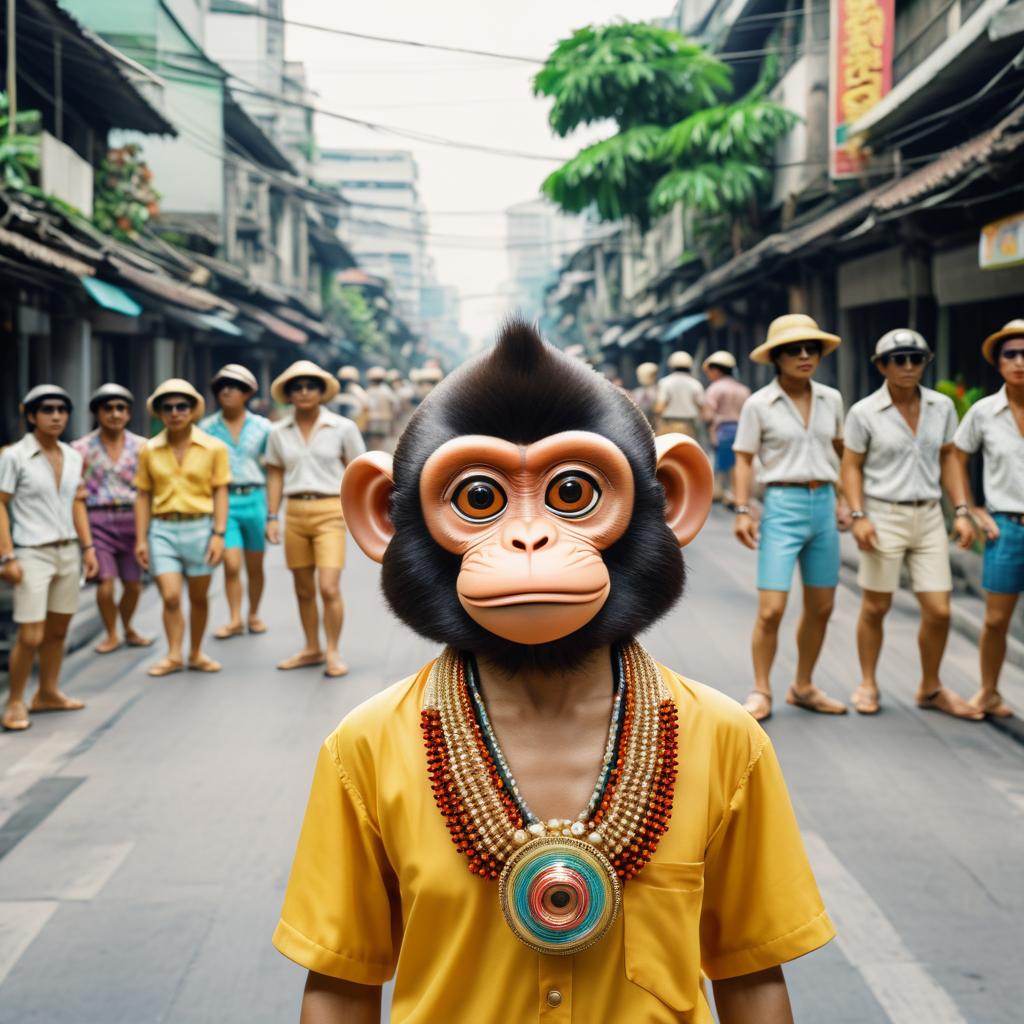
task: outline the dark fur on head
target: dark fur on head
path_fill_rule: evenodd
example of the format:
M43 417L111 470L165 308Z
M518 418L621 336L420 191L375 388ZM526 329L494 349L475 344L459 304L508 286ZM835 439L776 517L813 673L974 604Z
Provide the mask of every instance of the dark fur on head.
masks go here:
M654 440L645 417L626 395L594 371L543 342L533 327L515 318L505 325L493 350L460 368L434 389L417 410L398 443L394 461L394 490L390 512L396 533L384 556L382 580L385 595L395 614L417 632L433 640L492 659L507 668L569 668L597 646L624 641L646 628L668 611L682 594L685 574L682 554L664 519L664 492L655 475L656 461ZM586 430L606 437L622 450L634 471L635 497L631 526L604 554L612 586L605 605L585 627L560 640L536 646L516 644L486 631L465 612L457 598L456 585L461 559L438 546L429 533L422 515L419 494L420 473L427 458L449 439L471 434L495 436L524 445L567 430Z

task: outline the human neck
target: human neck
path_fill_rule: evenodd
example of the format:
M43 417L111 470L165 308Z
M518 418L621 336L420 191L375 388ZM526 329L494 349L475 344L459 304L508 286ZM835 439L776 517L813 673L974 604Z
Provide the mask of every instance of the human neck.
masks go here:
M36 428L33 432L35 437L41 448L49 450L57 449L59 438L42 432Z
M319 416L320 410L320 406L314 406L308 409L295 408L294 415L295 421L302 424L311 424L316 421Z
M124 428L116 429L112 429L100 426L100 434L101 438L105 443L112 444L116 444L123 436Z
M891 397L894 403L898 405L911 403L918 399L920 392L918 383L907 387L903 387L895 384L891 381L887 381L887 386Z
M1005 383L1007 398L1009 402L1015 405L1024 405L1024 385L1017 385Z
M232 410L221 408L222 417L226 422L233 423L245 418L247 410L244 405Z
M193 426L189 424L182 428L172 429L168 427L167 432L168 441L174 445L189 440Z
M486 700L509 701L524 705L532 711L545 716L559 714L567 708L597 697L604 698L612 693L614 681L609 647L604 645L594 649L582 658L575 667L565 670L542 670L523 668L510 673L498 664L481 656L478 661L481 686Z
M810 391L811 387L811 378L793 377L780 372L778 379L780 386L785 393L791 396L800 395Z

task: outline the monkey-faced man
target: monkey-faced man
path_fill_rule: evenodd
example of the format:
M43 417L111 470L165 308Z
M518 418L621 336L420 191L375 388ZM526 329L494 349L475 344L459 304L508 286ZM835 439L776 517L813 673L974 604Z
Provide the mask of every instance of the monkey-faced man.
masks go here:
M381 564L384 594L399 619L443 647L435 661L351 712L323 744L275 943L284 954L309 970L301 1021L316 1024L378 1021L381 985L396 974L391 1019L396 1022L712 1022L700 974L712 979L721 1024L784 1024L792 1019L780 965L825 944L833 934L808 865L775 755L766 735L739 704L654 662L635 637L676 605L685 584L681 548L695 537L709 512L712 469L697 444L679 434L655 438L644 416L625 394L585 366L545 344L529 325L511 322L493 350L450 375L418 408L391 456L370 452L348 466L341 489L346 522L359 547Z

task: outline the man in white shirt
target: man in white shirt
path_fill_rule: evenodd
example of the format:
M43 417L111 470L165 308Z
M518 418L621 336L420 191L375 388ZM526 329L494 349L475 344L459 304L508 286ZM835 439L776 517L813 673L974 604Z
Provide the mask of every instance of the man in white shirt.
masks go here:
M939 670L948 634L952 583L947 532L940 502L943 483L957 507L955 525L961 547L968 547L974 539L965 490L958 472L953 437L958 423L952 400L919 384L932 353L924 338L916 331L901 327L880 337L872 359L885 380L877 391L854 405L846 419L842 479L860 555L858 581L863 593L856 637L862 678L850 701L860 714L876 714L880 706L876 671L883 638L883 623L900 582L900 571L905 561L922 616L919 639L922 673L917 692L917 706L968 719L981 719L983 714L940 683Z
M655 409L658 425L656 432L660 435L676 432L695 438L704 400L704 387L692 374L693 360L689 353L677 350L668 357L668 368L673 372L659 381Z
M294 409L271 430L266 452L268 516L267 537L272 544L281 543L279 516L282 497L288 498L284 540L286 562L292 573L305 640L303 650L279 663L277 668L285 670L325 664L324 674L333 679L348 673L339 651L344 612L339 579L344 566L346 532L340 501L340 487L345 465L366 449L355 423L322 407L338 394L339 384L333 376L308 360L299 360L274 381L271 390L274 401L291 403ZM318 588L323 605L326 653L320 644L319 619L316 598Z
M13 617L19 628L9 662L9 697L0 723L6 731L22 731L30 727L29 713L80 710L85 704L62 693L58 686L68 625L79 604L81 561L88 577L97 575L99 568L89 524L82 481L83 456L59 439L67 426L72 404L67 391L55 385L43 384L28 391L21 405L30 432L0 454L0 574L14 589ZM37 652L39 656L39 687L29 709L24 703L24 692Z

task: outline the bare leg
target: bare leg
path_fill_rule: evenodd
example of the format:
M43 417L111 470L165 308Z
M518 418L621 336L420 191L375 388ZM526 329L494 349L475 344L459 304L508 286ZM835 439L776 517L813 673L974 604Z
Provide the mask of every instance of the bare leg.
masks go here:
M9 657L9 694L2 721L5 729L22 730L29 727L28 711L24 701L24 693L36 654L43 642L45 622L19 623L15 642Z
M755 684L755 689L771 695L770 673L777 652L778 632L787 603L788 593L783 591L759 590L759 605L752 638L752 650Z
M922 592L916 594L921 610L922 616L918 639L922 672L917 695L917 702L921 707L943 711L956 717L978 720L985 714L942 685L939 671L948 636L950 617L950 594L946 592Z
M327 643L327 667L324 673L332 677L339 677L347 673L347 667L341 659L339 653L340 636L343 624L344 612L340 586L340 570L335 568L320 568L319 573L319 589L324 608L324 625Z
M171 572L158 574L155 579L160 593L163 605L162 619L168 646L167 656L149 670L150 675L163 675L169 670L181 669L183 662L183 648L185 629L185 622L181 604L184 577L181 573Z
M117 649L120 645L117 628L117 606L115 602L115 579L105 579L100 581L97 587L97 606L107 635L94 648L97 653L104 654Z
M242 633L244 628L242 617L242 583L241 579L242 551L239 547L224 550L223 564L224 568L225 592L229 608L229 620L228 624L216 630L215 635L220 640Z
M891 607L892 595L885 592L864 590L856 633L858 654L861 672L861 681L853 697L854 706L868 713L874 713L870 710L877 706L879 694L877 678L877 668L884 637L884 620Z
M248 625L251 632L263 632L267 629L258 614L264 588L264 552L245 550L244 555L248 585L249 610L248 619Z
M190 668L208 672L220 671L221 665L204 654L202 650L202 643L208 619L208 592L213 575L187 577L187 583L190 607L190 645L188 663Z
M143 590L143 584L139 581L129 581L123 583L123 592L119 610L126 638L134 646L149 646L153 642L151 637L144 637L135 630L132 625L132 620Z
M998 681L1006 653L1008 631L1019 595L989 592L986 596L986 614L979 645L981 688L970 701L971 705L999 717L1007 717L1012 713L1002 700L998 691Z
M813 681L815 667L823 644L829 619L833 610L835 589L830 587L815 587L804 585L803 608L797 631L798 664L794 682L787 695L787 702L807 710L828 714L844 714L847 709L843 703L835 700L816 687Z
M84 703L65 696L59 689L59 677L64 655L66 636L72 615L50 612L45 620L43 641L39 649L39 686L30 710L77 710L84 707Z
M302 651L278 664L279 669L289 669L321 664L324 660L324 654L319 644L319 618L316 600L316 591L315 566L292 569L294 588L298 605L300 619L305 639L305 645Z

